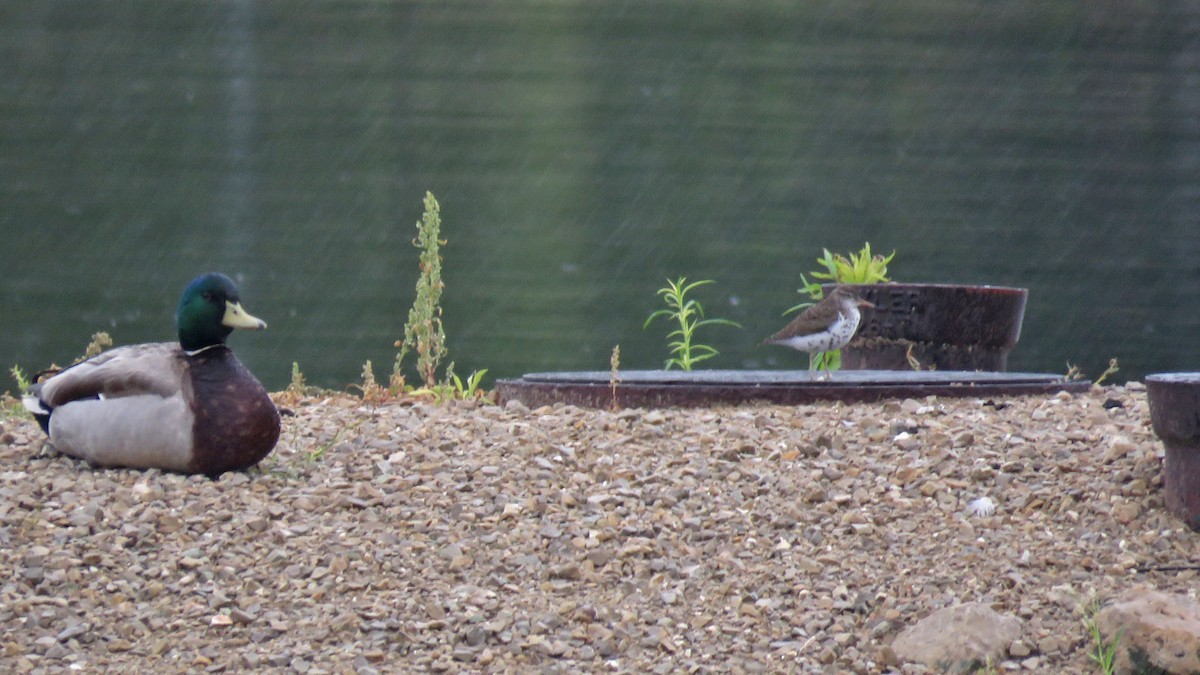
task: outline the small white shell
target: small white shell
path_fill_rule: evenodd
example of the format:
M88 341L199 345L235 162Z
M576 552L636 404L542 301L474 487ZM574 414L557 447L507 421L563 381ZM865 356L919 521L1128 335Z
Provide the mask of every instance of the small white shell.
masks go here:
M994 501L988 497L984 496L976 499L970 502L967 507L969 513L978 516L990 516L996 511L996 505Z

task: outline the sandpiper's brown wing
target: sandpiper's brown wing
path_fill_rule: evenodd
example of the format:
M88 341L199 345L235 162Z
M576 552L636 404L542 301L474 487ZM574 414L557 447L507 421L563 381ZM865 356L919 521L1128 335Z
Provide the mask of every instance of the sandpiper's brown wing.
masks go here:
M807 335L820 332L828 328L835 320L838 313L838 306L833 300L831 295L817 304L806 309L778 332L767 339L766 342L785 339L799 335Z

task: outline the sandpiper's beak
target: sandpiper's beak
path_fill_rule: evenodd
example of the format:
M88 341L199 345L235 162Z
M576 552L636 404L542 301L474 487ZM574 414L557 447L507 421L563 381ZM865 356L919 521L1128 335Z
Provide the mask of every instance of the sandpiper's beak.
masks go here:
M864 308L868 308L873 309L877 307L874 304L861 298L857 300L857 306Z
M267 326L266 322L249 314L241 307L240 303L226 300L226 310L222 319L222 324L231 328L237 328L255 330L265 329Z

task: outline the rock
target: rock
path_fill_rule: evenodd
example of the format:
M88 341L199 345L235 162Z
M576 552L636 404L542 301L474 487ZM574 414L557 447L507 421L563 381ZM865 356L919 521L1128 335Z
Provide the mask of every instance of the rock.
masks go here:
M1141 512L1141 507L1137 502L1127 501L1123 501L1113 505L1112 510L1113 518L1119 523L1123 525L1127 525L1137 519Z
M1131 441L1128 437L1122 436L1117 436L1110 441L1109 446L1103 455L1102 460L1105 464L1109 464L1130 454L1137 450L1137 445Z
M1029 656L1032 652L1028 644L1021 640L1016 640L1008 647L1008 652L1011 657L1022 659Z
M1021 637L1023 622L1011 615L1001 615L983 603L965 603L939 610L901 632L891 645L895 655L902 663L918 663L944 672L969 673L990 661L997 662L1004 658L1010 645Z
M1200 672L1200 604L1185 595L1163 593L1158 591L1141 589L1131 592L1117 602L1102 609L1098 614L1097 623L1101 633L1108 641L1118 636L1117 672L1130 672L1135 665L1140 672L1189 673Z

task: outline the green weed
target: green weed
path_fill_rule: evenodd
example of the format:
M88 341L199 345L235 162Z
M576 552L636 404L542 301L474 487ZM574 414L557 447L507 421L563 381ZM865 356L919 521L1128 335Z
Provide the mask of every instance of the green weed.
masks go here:
M277 403L285 405L295 405L306 398L322 394L322 389L318 387L309 385L297 362L293 362L290 381L286 389L277 396Z
M18 394L24 394L33 383L30 379L18 365L14 365L10 370L10 373L17 384L18 388Z
M110 335L106 332L97 332L92 335L89 343L86 348L83 356L80 361L88 359L98 355L107 349L113 346L113 341Z
M294 396L300 397L304 395L306 388L306 383L305 378L297 362L293 362L291 370L291 379L286 391Z
M465 382L456 374L453 371L453 363L447 371L447 379L446 384L450 385L455 398L460 399L484 398L485 392L481 388L483 378L488 371L484 369L473 371L467 378Z
M1091 642L1088 657L1097 667L1102 675L1113 675L1116 671L1116 662L1118 646L1123 631L1119 630L1110 638L1105 638L1099 626L1099 615L1101 608L1101 603L1094 589L1089 589L1086 597L1071 587L1065 587L1067 594L1075 600L1075 610L1080 616L1085 630Z
M1119 366L1117 358L1112 358L1109 362L1108 366L1104 372L1097 378L1094 384L1101 385L1105 379L1119 371Z
M1116 660L1118 644L1121 638L1122 631L1118 630L1111 639L1106 639L1100 630L1098 623L1098 615L1102 605L1093 594L1086 602L1081 602L1079 606L1084 626L1091 641L1091 648L1088 654L1089 659L1097 666L1103 675L1113 675L1116 671Z
M442 323L442 310L440 300L444 285L442 281L440 247L447 242L440 239L440 207L432 192L427 192L424 201L424 212L421 219L416 225L418 233L412 244L420 250L419 276L416 286L416 297L408 315L403 338L394 344L399 349L393 369L392 384L403 383L402 369L404 358L410 350L417 353L417 370L424 384L424 388L432 390L437 384L436 371L441 361L448 354Z
M1096 385L1101 385L1105 379L1119 371L1119 366L1117 358L1111 358L1107 368L1098 377L1094 383ZM1064 380L1071 381L1078 380L1084 378L1084 373L1077 365L1073 364L1068 361L1067 364L1068 369L1064 376Z
M895 256L895 251L886 257L872 253L869 242L865 242L863 249L856 253L851 252L848 257L840 254L833 254L827 249L823 249L823 256L816 261L825 269L811 272L814 281L810 281L802 274L803 287L797 291L808 294L813 301L820 301L824 296L822 283L853 284L885 283L889 281L888 272L888 265ZM787 313L801 309L812 303L805 303L789 309Z
M810 360L809 369L812 370L835 371L841 369L841 353L839 349L827 352L817 352L809 355Z
M6 391L0 395L0 420L16 419L30 416L19 398L32 384L29 378L18 365L14 365L9 371L17 385L17 396L13 396Z
M360 387L364 402L373 403L379 403L386 400L387 390L377 382L373 372L372 362L368 359L364 365L362 372L362 383Z
M615 345L610 356L610 386L612 398L611 407L614 412L618 409L617 394L617 388L620 381L619 373L620 357L620 345Z
M678 366L681 370L690 371L696 363L716 356L720 353L712 346L695 342L695 333L700 327L708 325L725 325L741 328L736 322L715 318L704 318L704 309L698 301L688 298L687 294L697 287L713 283L713 280L701 280L688 284L685 277L680 277L677 281L667 280L667 286L657 291L669 307L655 311L644 322L643 329L649 326L655 319L660 317L677 323L679 327L667 335L668 339L677 338L669 342L670 352L674 356L665 360L665 368L669 369L673 366Z
M476 399L487 400L487 393L481 388L482 380L488 371L484 369L472 372L465 381L453 372L453 362L448 366L445 380L430 387L422 387L409 392L414 396L431 396L437 403L442 404L451 400L459 400Z

